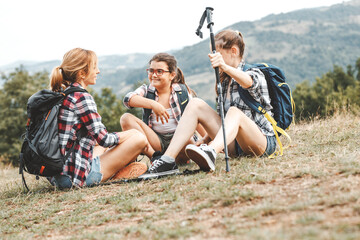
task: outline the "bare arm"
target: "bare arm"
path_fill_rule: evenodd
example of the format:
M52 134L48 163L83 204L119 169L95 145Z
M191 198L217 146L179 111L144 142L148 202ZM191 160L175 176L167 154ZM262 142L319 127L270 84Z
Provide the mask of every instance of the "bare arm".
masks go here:
M138 95L135 95L131 97L129 101L129 105L130 107L134 107L145 108L152 109L152 105L154 101L155 102L154 100L143 97Z

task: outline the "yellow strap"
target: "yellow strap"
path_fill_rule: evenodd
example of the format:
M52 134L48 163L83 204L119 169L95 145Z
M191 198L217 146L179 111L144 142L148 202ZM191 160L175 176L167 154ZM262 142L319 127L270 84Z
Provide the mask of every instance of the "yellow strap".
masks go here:
M277 126L277 123L267 112L264 114L268 121L272 124L275 135L276 138L279 146L279 150L274 152L274 153L269 156L269 158L273 158L277 156L282 156L283 154L283 150L287 148L288 147L283 147L282 143L281 142L279 137L278 132L286 136L289 140L291 144L291 139L290 137L284 130Z

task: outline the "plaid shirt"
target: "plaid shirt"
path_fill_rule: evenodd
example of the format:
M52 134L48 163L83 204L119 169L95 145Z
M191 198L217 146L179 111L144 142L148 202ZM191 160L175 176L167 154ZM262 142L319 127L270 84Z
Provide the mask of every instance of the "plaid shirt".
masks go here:
M172 88L170 97L169 101L170 107L171 105L172 112L175 118L177 123L180 121L181 115L181 110L176 92L177 91L181 90L181 87L176 83L175 83L171 85ZM154 86L144 84L138 88L133 92L129 92L124 98L123 102L126 107L130 109L131 108L132 108L129 104L130 99L135 95L138 95L144 97L146 96L148 89L155 91L155 101L158 101L159 97L157 92ZM154 113L152 112L149 118L149 127L152 127L151 116ZM189 101L192 97L190 93L189 92L188 97L189 95Z
M98 114L96 104L92 96L86 92L74 92L65 98L59 112L58 123L60 143L60 151L64 156L69 151L74 143L75 145L75 157L73 158L71 153L65 163L62 174L69 176L74 184L80 187L84 185L87 176L91 169L92 154L93 148L97 142L101 146L106 147L110 147L118 144L119 138L116 133L108 133L101 121L101 116ZM75 143L76 139L76 134L82 127L87 129L87 135L81 138L79 144ZM79 83L75 83L70 86L82 87Z
M235 106L239 109L244 112L245 115L255 122L263 134L267 136L273 136L274 132L271 124L266 118L263 114L258 113L252 110L241 98L237 89L241 86L233 79L231 79L230 88L230 102L229 106ZM273 115L272 111L272 107L270 104L270 98L269 94L266 80L264 75L258 68L253 68L246 71L250 76L252 78L253 82L252 86L246 89L255 101L259 102L272 117ZM222 82L222 95L225 103L230 79L228 78ZM243 69L244 63L239 65L238 69ZM220 113L220 107L218 104L217 109L218 113ZM224 114L226 115L227 110L224 106ZM223 104L226 106L228 104Z

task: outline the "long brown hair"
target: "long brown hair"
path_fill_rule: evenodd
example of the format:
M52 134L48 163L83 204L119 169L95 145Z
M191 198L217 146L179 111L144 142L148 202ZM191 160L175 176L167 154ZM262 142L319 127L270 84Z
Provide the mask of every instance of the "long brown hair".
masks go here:
M51 90L59 92L63 90L71 84L77 82L78 74L81 70L88 74L89 70L96 63L97 57L94 51L79 48L75 48L65 53L61 65L53 69L50 78L50 84Z
M159 53L155 55L150 59L149 63L150 65L152 61L161 62L165 62L168 66L170 73L175 72L176 72L176 75L172 81L172 83L170 84L176 83L185 84L189 92L191 92L191 90L185 82L184 74L183 74L182 70L178 67L177 66L177 61L175 57L174 56L167 53Z

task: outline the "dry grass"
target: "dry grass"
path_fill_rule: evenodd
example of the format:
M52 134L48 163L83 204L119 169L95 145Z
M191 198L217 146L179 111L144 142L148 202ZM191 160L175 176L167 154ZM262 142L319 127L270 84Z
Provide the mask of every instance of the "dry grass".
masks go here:
M218 159L216 172L207 174L203 173L183 176L175 176L151 181L135 182L64 191L55 190L44 181L30 180L33 192L25 194L21 192L21 182L16 169L7 168L0 170L0 203L2 207L0 211L0 239L11 239L45 238L52 239L123 239L268 239L360 239L360 153L359 149L360 137L360 116L341 114L325 120L318 120L293 126L289 132L293 139L291 146L286 150L284 156L275 159L253 158L231 159L231 172L225 173L221 155Z

